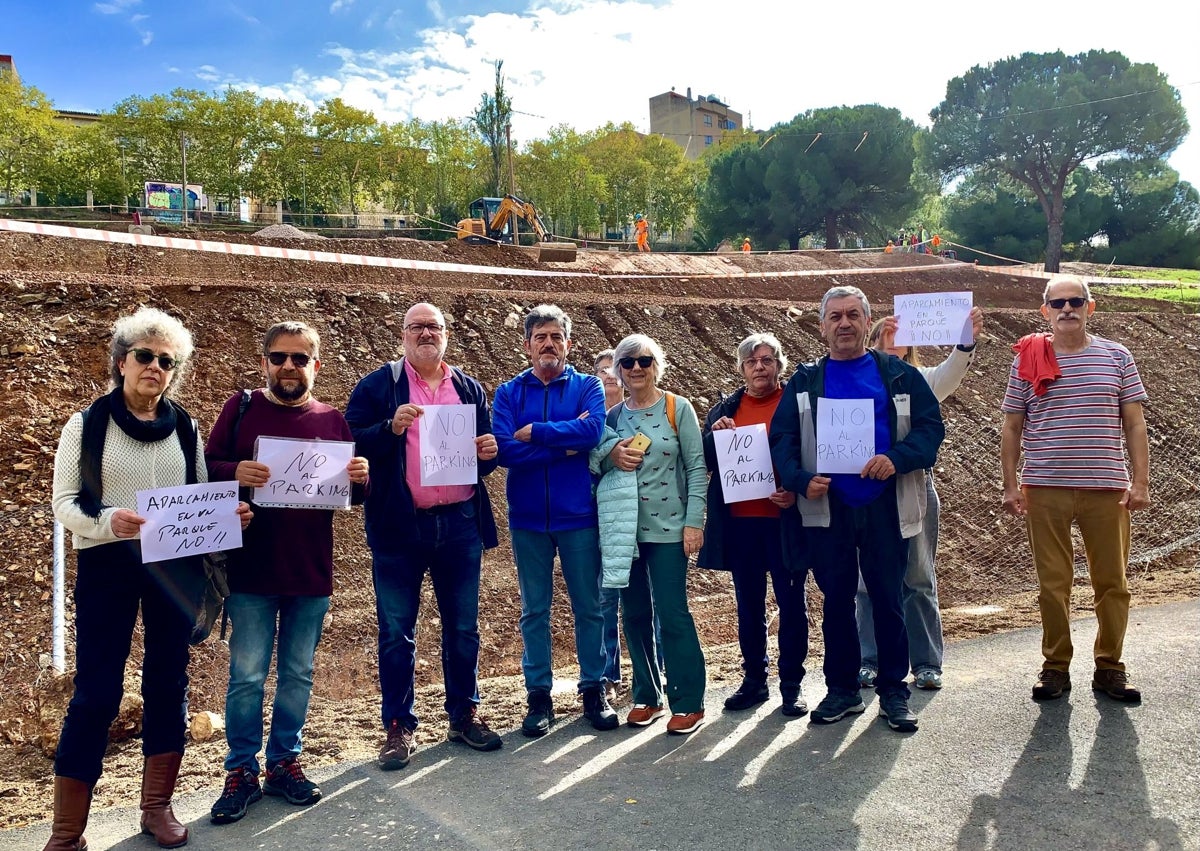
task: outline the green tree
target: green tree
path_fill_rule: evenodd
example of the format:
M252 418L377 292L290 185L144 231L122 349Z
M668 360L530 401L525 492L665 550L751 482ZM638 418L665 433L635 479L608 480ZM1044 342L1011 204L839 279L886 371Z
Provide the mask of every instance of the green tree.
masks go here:
M318 149L316 168L310 163L308 170L310 191L316 178L319 193L342 210L348 206L352 214L357 215L361 204L371 192L366 187L373 186L379 170L379 159L377 147L381 142L381 127L373 114L347 105L339 98L333 98L323 103L313 116L315 143Z
M1120 53L1095 50L1070 56L1061 53L1027 54L976 67L949 82L945 100L930 113L934 123L922 152L930 166L948 179L978 171L989 180L1009 179L1026 187L1038 200L1046 221L1045 269L1058 272L1062 255L1065 191L1070 175L1086 161L1112 155L1145 158L1163 158L1181 142L1189 129L1178 93L1152 63L1133 64Z
M16 191L38 187L53 166L56 152L65 134L65 126L56 120L55 111L50 100L36 88L24 85L8 70L0 71L0 185L11 204Z
M1178 173L1161 160L1139 162L1118 158L1097 165L1098 181L1106 190L1103 230L1108 240L1108 253L1121 264L1170 267L1200 268L1200 195L1190 183L1180 181Z
M602 196L605 184L587 157L586 150L592 139L589 135L578 133L566 125L559 125L550 129L547 139L531 142L518 158L520 191L523 197L534 203L547 226L556 234L575 237L598 229L600 224L598 199Z
M505 92L502 70L503 60L495 62L495 83L493 93L482 95L480 104L474 114L474 123L491 153L491 181L496 195L505 194L503 188L506 183L503 173L503 167L509 142L509 127L513 110L511 99Z

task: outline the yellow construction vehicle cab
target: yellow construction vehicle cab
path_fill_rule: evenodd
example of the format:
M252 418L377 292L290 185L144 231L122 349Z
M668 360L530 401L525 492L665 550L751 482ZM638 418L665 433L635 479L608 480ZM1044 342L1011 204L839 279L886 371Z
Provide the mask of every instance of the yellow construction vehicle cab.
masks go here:
M511 195L501 197L488 197L476 199L469 206L469 218L458 221L457 238L469 244L514 244L514 220L525 222L528 229L537 238L538 259L545 261L570 262L576 259L576 247L574 243L547 241L550 236L533 204Z

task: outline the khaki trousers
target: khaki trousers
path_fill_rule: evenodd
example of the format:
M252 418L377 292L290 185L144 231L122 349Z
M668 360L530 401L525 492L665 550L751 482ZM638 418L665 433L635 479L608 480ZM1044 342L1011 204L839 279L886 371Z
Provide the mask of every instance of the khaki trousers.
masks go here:
M1127 625L1130 597L1125 576L1130 544L1130 513L1119 503L1124 491L1046 487L1027 487L1023 489L1027 511L1027 533L1039 582L1039 603L1043 627L1042 650L1045 660L1042 668L1068 672L1073 652L1070 630L1070 601L1074 572L1074 553L1071 534L1072 523L1077 524L1083 539L1090 578L1095 598L1094 606L1098 627L1094 650L1096 669L1125 670L1121 658Z

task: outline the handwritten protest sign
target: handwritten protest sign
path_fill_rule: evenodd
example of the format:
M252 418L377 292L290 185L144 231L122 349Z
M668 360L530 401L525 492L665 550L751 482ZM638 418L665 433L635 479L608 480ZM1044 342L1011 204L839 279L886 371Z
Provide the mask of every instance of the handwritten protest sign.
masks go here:
M817 400L817 472L821 474L832 473L860 473L868 460L875 455L875 432L874 399L835 399L822 397Z
M756 424L732 429L713 430L712 435L717 454L718 467L725 504L769 497L776 491L776 486L765 424Z
M894 296L894 311L898 324L895 340L895 346L950 345L971 345L974 341L969 314L973 305L973 295L970 291L900 295Z
M419 420L421 465L420 480L423 486L454 485L472 485L478 482L476 438L476 414L474 405L426 405Z
M136 493L138 515L146 519L140 530L142 557L144 564L242 547L242 537L240 521L237 515L238 489L236 482L218 482L140 491Z
M269 468L267 485L254 489L253 502L262 506L314 509L349 509L352 487L346 468L354 454L354 443L339 441L314 441L290 438L258 437L255 446L255 460Z

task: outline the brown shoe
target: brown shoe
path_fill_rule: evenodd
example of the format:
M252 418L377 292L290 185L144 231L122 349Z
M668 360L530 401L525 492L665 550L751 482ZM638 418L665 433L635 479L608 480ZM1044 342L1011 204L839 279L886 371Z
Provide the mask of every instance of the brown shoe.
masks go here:
M636 704L631 710L627 717L627 723L632 726L646 726L652 723L657 719L667 714L663 706L650 706L643 704Z
M165 848L178 848L188 843L189 831L175 816L171 807L171 802L182 759L182 753L163 753L145 758L141 794L141 831L154 837L159 846Z
M667 732L670 734L689 734L697 730L703 724L704 718L704 710L691 713L674 713L667 723Z
M91 801L92 785L70 777L54 776L54 810L52 832L49 840L44 847L44 851L86 851L88 845L83 835L88 819Z
M413 738L414 733L400 725L398 721L392 720L387 733L386 741L378 757L378 765L382 770L389 771L401 769L407 766L416 748Z
M1032 696L1034 700L1049 700L1061 698L1065 692L1071 689L1070 676L1068 672L1051 669L1044 669L1039 673L1037 682L1032 689Z
M1135 703L1141 703L1141 691L1129 684L1126 672L1114 669L1096 669L1092 684L1093 690L1103 692L1114 699L1122 702Z

